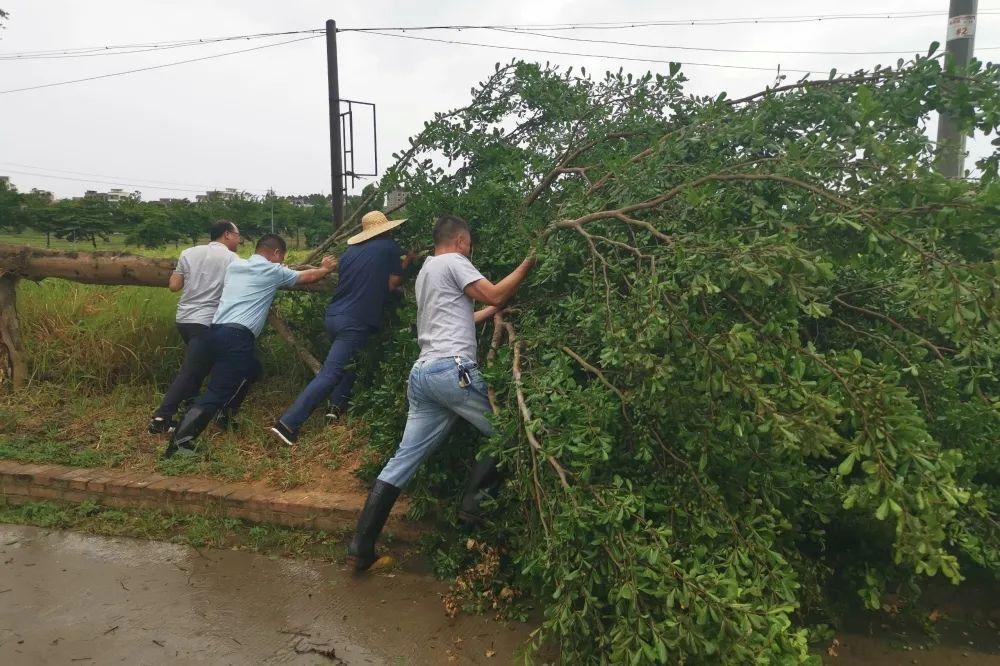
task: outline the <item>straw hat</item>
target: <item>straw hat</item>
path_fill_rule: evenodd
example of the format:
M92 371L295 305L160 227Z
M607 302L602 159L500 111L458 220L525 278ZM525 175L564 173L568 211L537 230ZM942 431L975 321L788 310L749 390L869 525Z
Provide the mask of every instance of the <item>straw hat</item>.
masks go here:
M384 213L380 211L372 211L365 214L362 218L362 232L351 237L347 241L347 245L353 245L367 240L397 227L403 223L406 219L391 220L387 219Z

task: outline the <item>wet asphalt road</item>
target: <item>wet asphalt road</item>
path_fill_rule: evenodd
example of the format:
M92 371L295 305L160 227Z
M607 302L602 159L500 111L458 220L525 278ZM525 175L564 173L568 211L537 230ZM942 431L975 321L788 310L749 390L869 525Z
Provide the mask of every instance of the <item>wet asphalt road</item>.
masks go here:
M0 664L11 666L46 664L92 665L97 664L510 664L528 631L524 625L510 626L467 615L451 621L444 615L439 596L447 587L431 578L398 571L354 579L340 565L279 559L238 551L198 550L185 546L125 538L113 538L15 525L0 525Z

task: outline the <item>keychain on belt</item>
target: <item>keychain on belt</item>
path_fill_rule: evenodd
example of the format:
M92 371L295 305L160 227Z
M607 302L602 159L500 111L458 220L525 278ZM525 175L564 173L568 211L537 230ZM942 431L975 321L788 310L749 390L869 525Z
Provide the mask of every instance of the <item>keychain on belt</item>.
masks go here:
M471 384L471 378L467 369L462 364L460 357L455 356L454 359L458 367L459 379L459 386L462 388L468 388Z

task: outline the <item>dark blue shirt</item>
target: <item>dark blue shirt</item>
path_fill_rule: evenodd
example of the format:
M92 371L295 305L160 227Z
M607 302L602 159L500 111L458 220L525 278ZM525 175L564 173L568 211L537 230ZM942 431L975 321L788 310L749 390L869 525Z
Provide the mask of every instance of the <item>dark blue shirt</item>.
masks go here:
M337 287L327 311L327 315L346 315L375 328L380 328L384 307L388 294L388 280L390 275L403 275L401 260L402 250L396 241L389 236L379 236L351 246L340 256L338 267L339 278Z

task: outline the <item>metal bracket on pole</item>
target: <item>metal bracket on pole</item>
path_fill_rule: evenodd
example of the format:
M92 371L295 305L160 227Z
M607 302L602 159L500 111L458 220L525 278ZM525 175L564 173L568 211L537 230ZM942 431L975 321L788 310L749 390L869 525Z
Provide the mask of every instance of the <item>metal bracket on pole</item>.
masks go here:
M340 101L347 104L347 110L340 113L343 149L344 179L343 188L347 189L347 177L351 178L351 187L355 186L357 178L378 176L377 130L376 119L376 108L374 103L344 99ZM374 168L372 173L356 171L355 160L354 105L370 107L373 135Z

